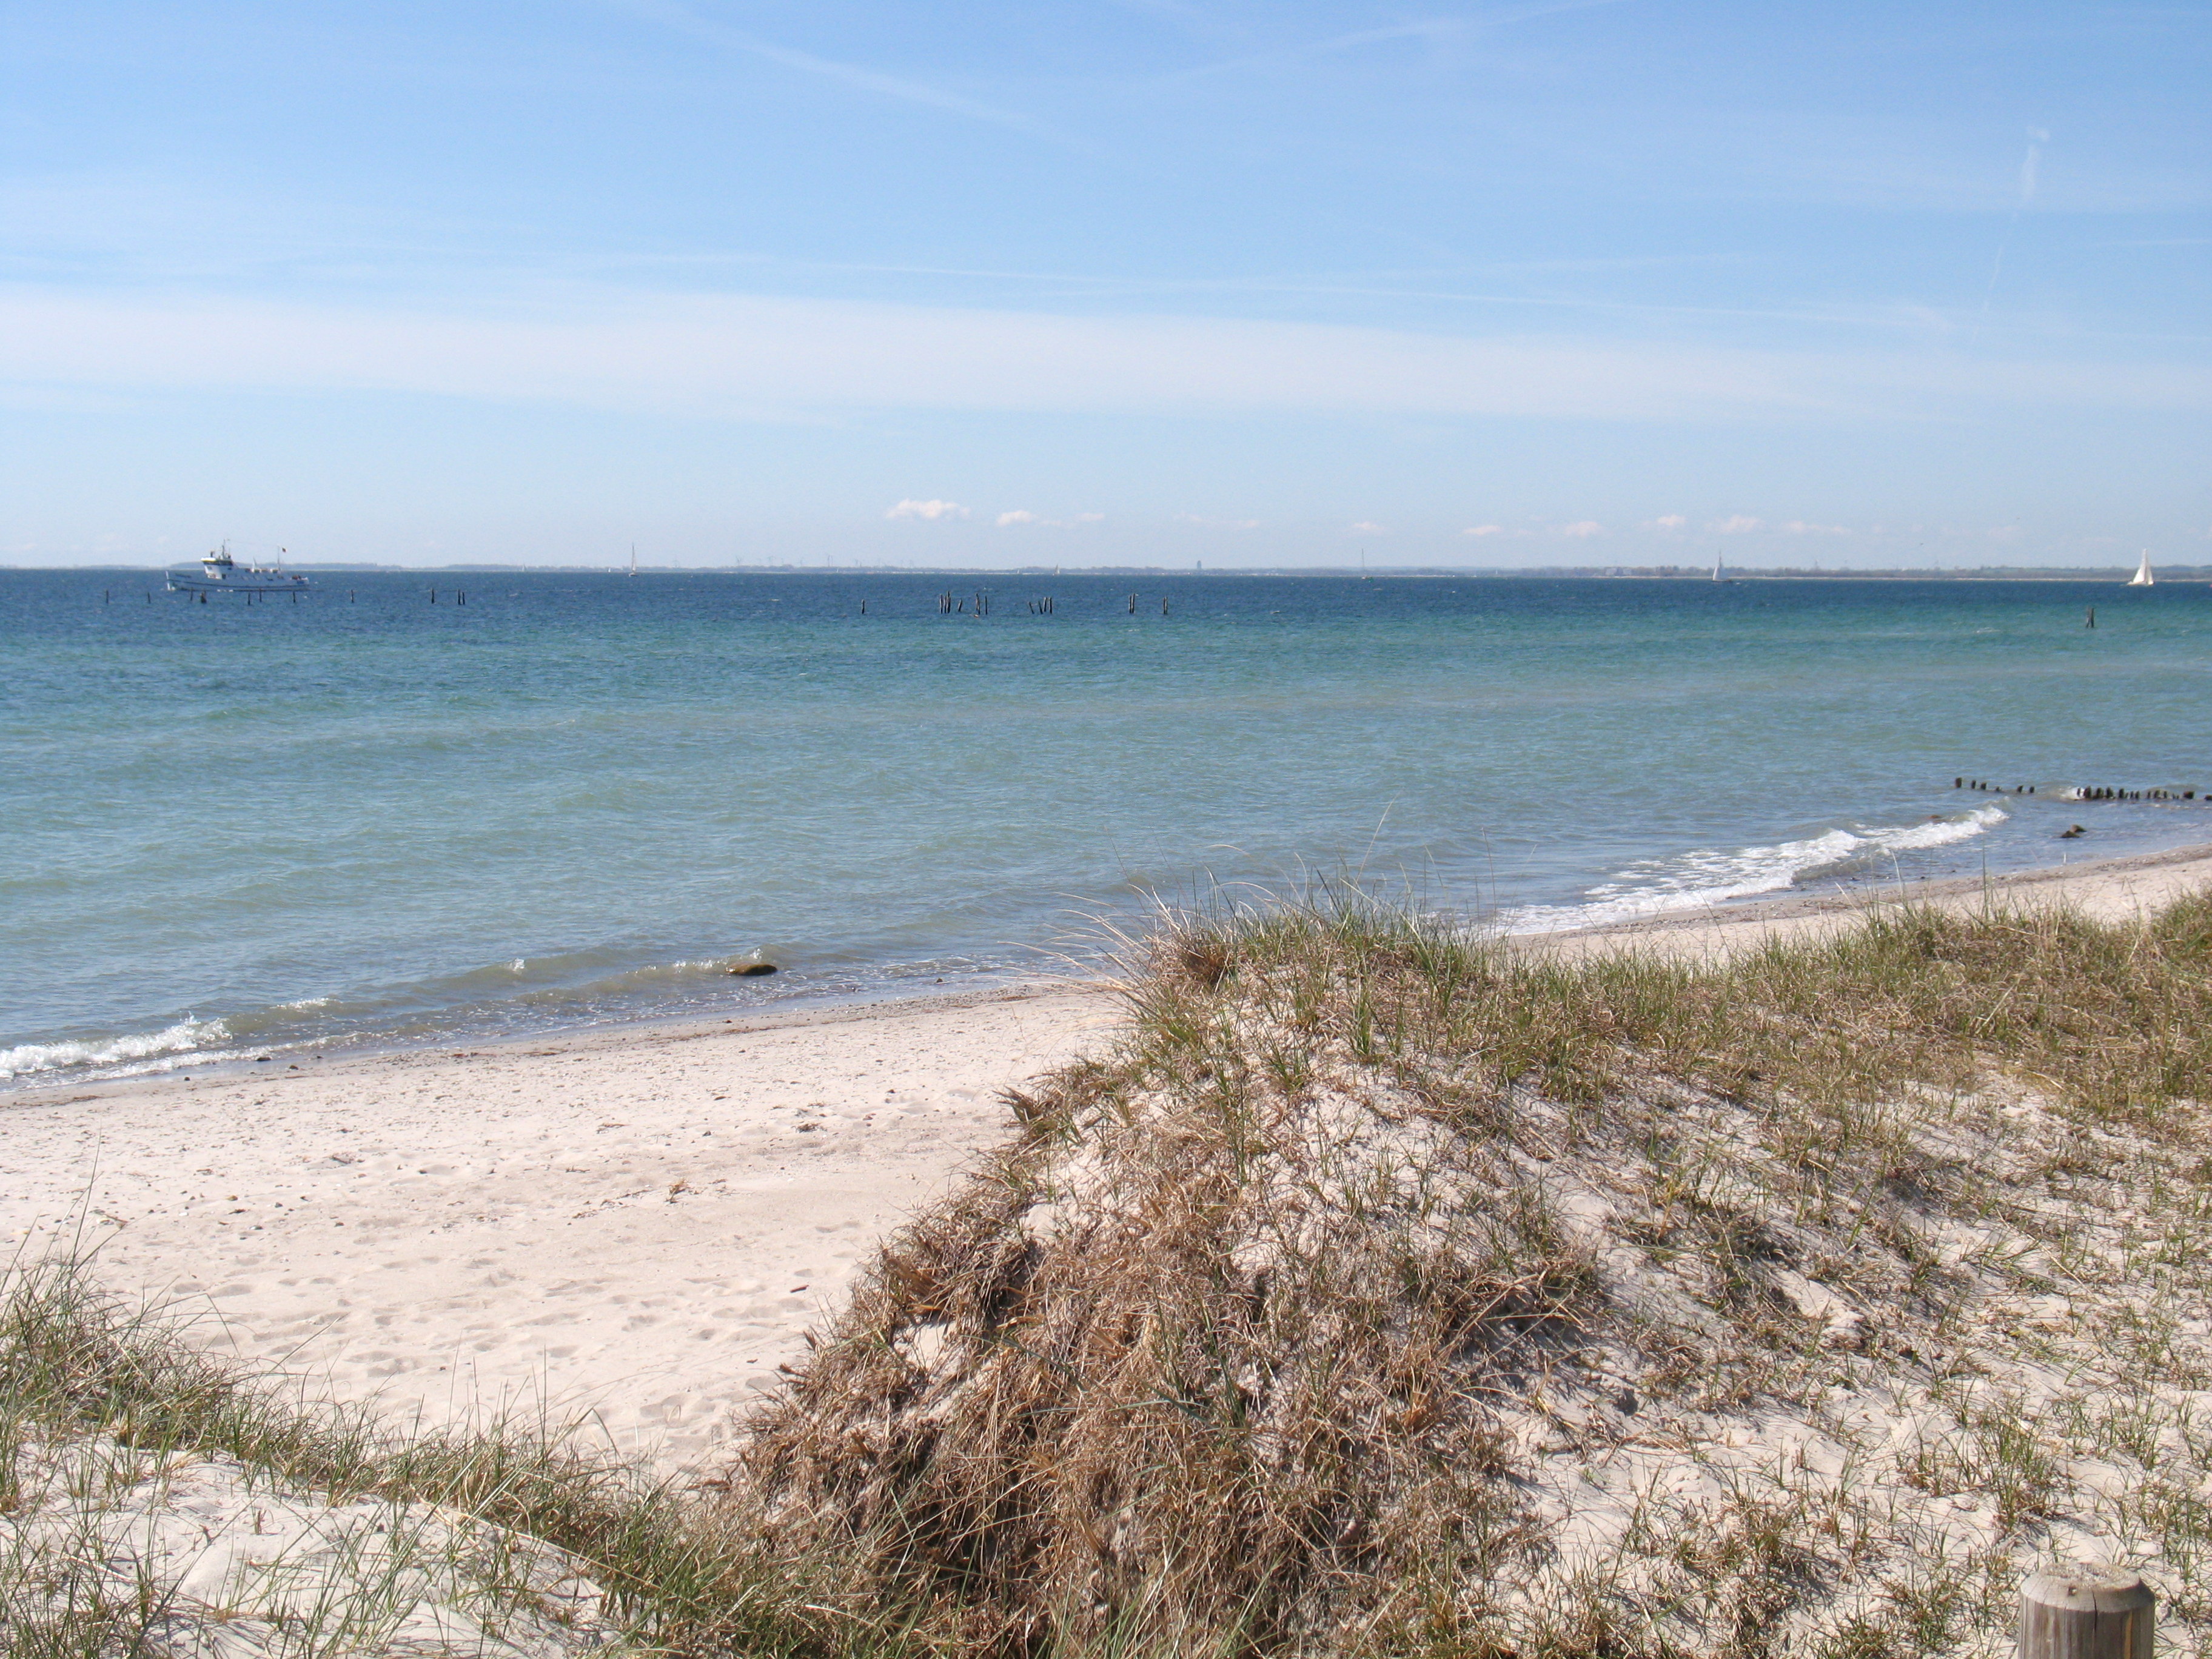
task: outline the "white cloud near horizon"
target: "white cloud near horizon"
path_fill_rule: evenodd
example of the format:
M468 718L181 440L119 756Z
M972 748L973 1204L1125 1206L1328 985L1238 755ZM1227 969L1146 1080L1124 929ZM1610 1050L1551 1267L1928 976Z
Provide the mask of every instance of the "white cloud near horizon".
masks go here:
M1650 521L1648 527L1670 532L1678 532L1685 528L1688 521L1686 515L1676 514L1662 515Z
M940 499L921 500L903 499L885 512L884 518L890 520L908 520L933 522L963 520L970 516L969 509L957 503Z
M1351 533L1364 536L1378 536L1389 533L1387 527L1378 523L1363 520L1352 524L1349 527Z
M1604 526L1596 520L1581 520L1561 526L1559 534L1570 538L1585 539L1606 534Z
M1504 527L1496 524L1486 524L1465 528L1462 533L1465 536L1474 538L1484 538L1504 534Z
M1742 514L1735 514L1724 520L1713 522L1708 527L1712 532L1727 535L1750 533L1765 528L1764 521L1757 517Z
M1084 316L884 303L726 296L587 295L440 310L226 297L84 293L19 285L0 288L0 382L33 390L367 391L567 404L715 418L805 418L852 407L1198 415L1237 412L1403 413L1626 420L1859 416L1916 422L1943 418L1931 399L2169 409L2212 407L2212 366L1977 362L1951 356L1821 354L1525 335L1477 337L1334 325L1156 315Z

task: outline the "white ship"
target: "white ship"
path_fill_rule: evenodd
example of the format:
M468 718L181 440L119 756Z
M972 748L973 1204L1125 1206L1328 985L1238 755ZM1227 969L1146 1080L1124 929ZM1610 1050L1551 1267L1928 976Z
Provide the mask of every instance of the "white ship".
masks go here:
M2148 551L2144 550L2138 568L2127 585L2148 586L2155 585Z
M213 592L236 592L252 594L304 592L309 585L306 576L285 571L280 564L240 563L231 556L227 541L220 549L204 556L197 571L186 566L167 572L167 586L169 591L204 595Z

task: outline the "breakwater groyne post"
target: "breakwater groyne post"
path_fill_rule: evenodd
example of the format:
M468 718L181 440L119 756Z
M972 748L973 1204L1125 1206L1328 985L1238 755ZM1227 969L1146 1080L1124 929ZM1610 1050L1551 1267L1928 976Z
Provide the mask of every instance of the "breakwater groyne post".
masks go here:
M2197 803L2199 792L2194 789L2177 790L2163 787L2140 788L2076 785L2060 790L2058 799L2079 802L2142 801ZM2035 795L2039 790L2034 784L2016 785L2008 792L1984 781L1958 775L1954 777L1954 790L1988 793L2008 793L2017 796ZM2206 791L2203 800L2212 804L2212 790Z

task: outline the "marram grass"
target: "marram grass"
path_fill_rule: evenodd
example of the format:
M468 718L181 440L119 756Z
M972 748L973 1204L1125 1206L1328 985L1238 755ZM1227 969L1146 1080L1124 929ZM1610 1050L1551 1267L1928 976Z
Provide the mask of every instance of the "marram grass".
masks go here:
M2212 1046L2212 904L2192 899L2141 925L2104 925L2061 912L1889 910L1837 935L1704 963L1628 953L1580 960L1486 941L1346 893L1312 904L1186 916L1139 945L1127 988L1133 1028L1115 1053L1062 1071L1018 1099L1026 1133L989 1170L896 1239L787 1397L756 1423L732 1500L770 1544L843 1562L842 1601L926 1607L916 1625L973 1650L1530 1654L2000 1651L2016 1573L2047 1555L2136 1553L2198 1641L2209 1601L2194 1554L2208 1539L2194 1391L2212 1385L2197 1230L2209 1219L2203 1095ZM2117 1398L2148 1402L2125 1474L2109 1473Z

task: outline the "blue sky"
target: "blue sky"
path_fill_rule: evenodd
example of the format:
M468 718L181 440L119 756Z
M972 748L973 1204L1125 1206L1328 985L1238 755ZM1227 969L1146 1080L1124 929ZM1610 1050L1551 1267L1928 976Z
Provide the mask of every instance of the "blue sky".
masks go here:
M0 562L181 557L224 536L307 558L612 563L635 538L647 562L1608 564L1680 560L1869 565L2212 560L2212 5L1534 3L1482 6L1130 0L1048 6L667 0L169 5L0 3Z

